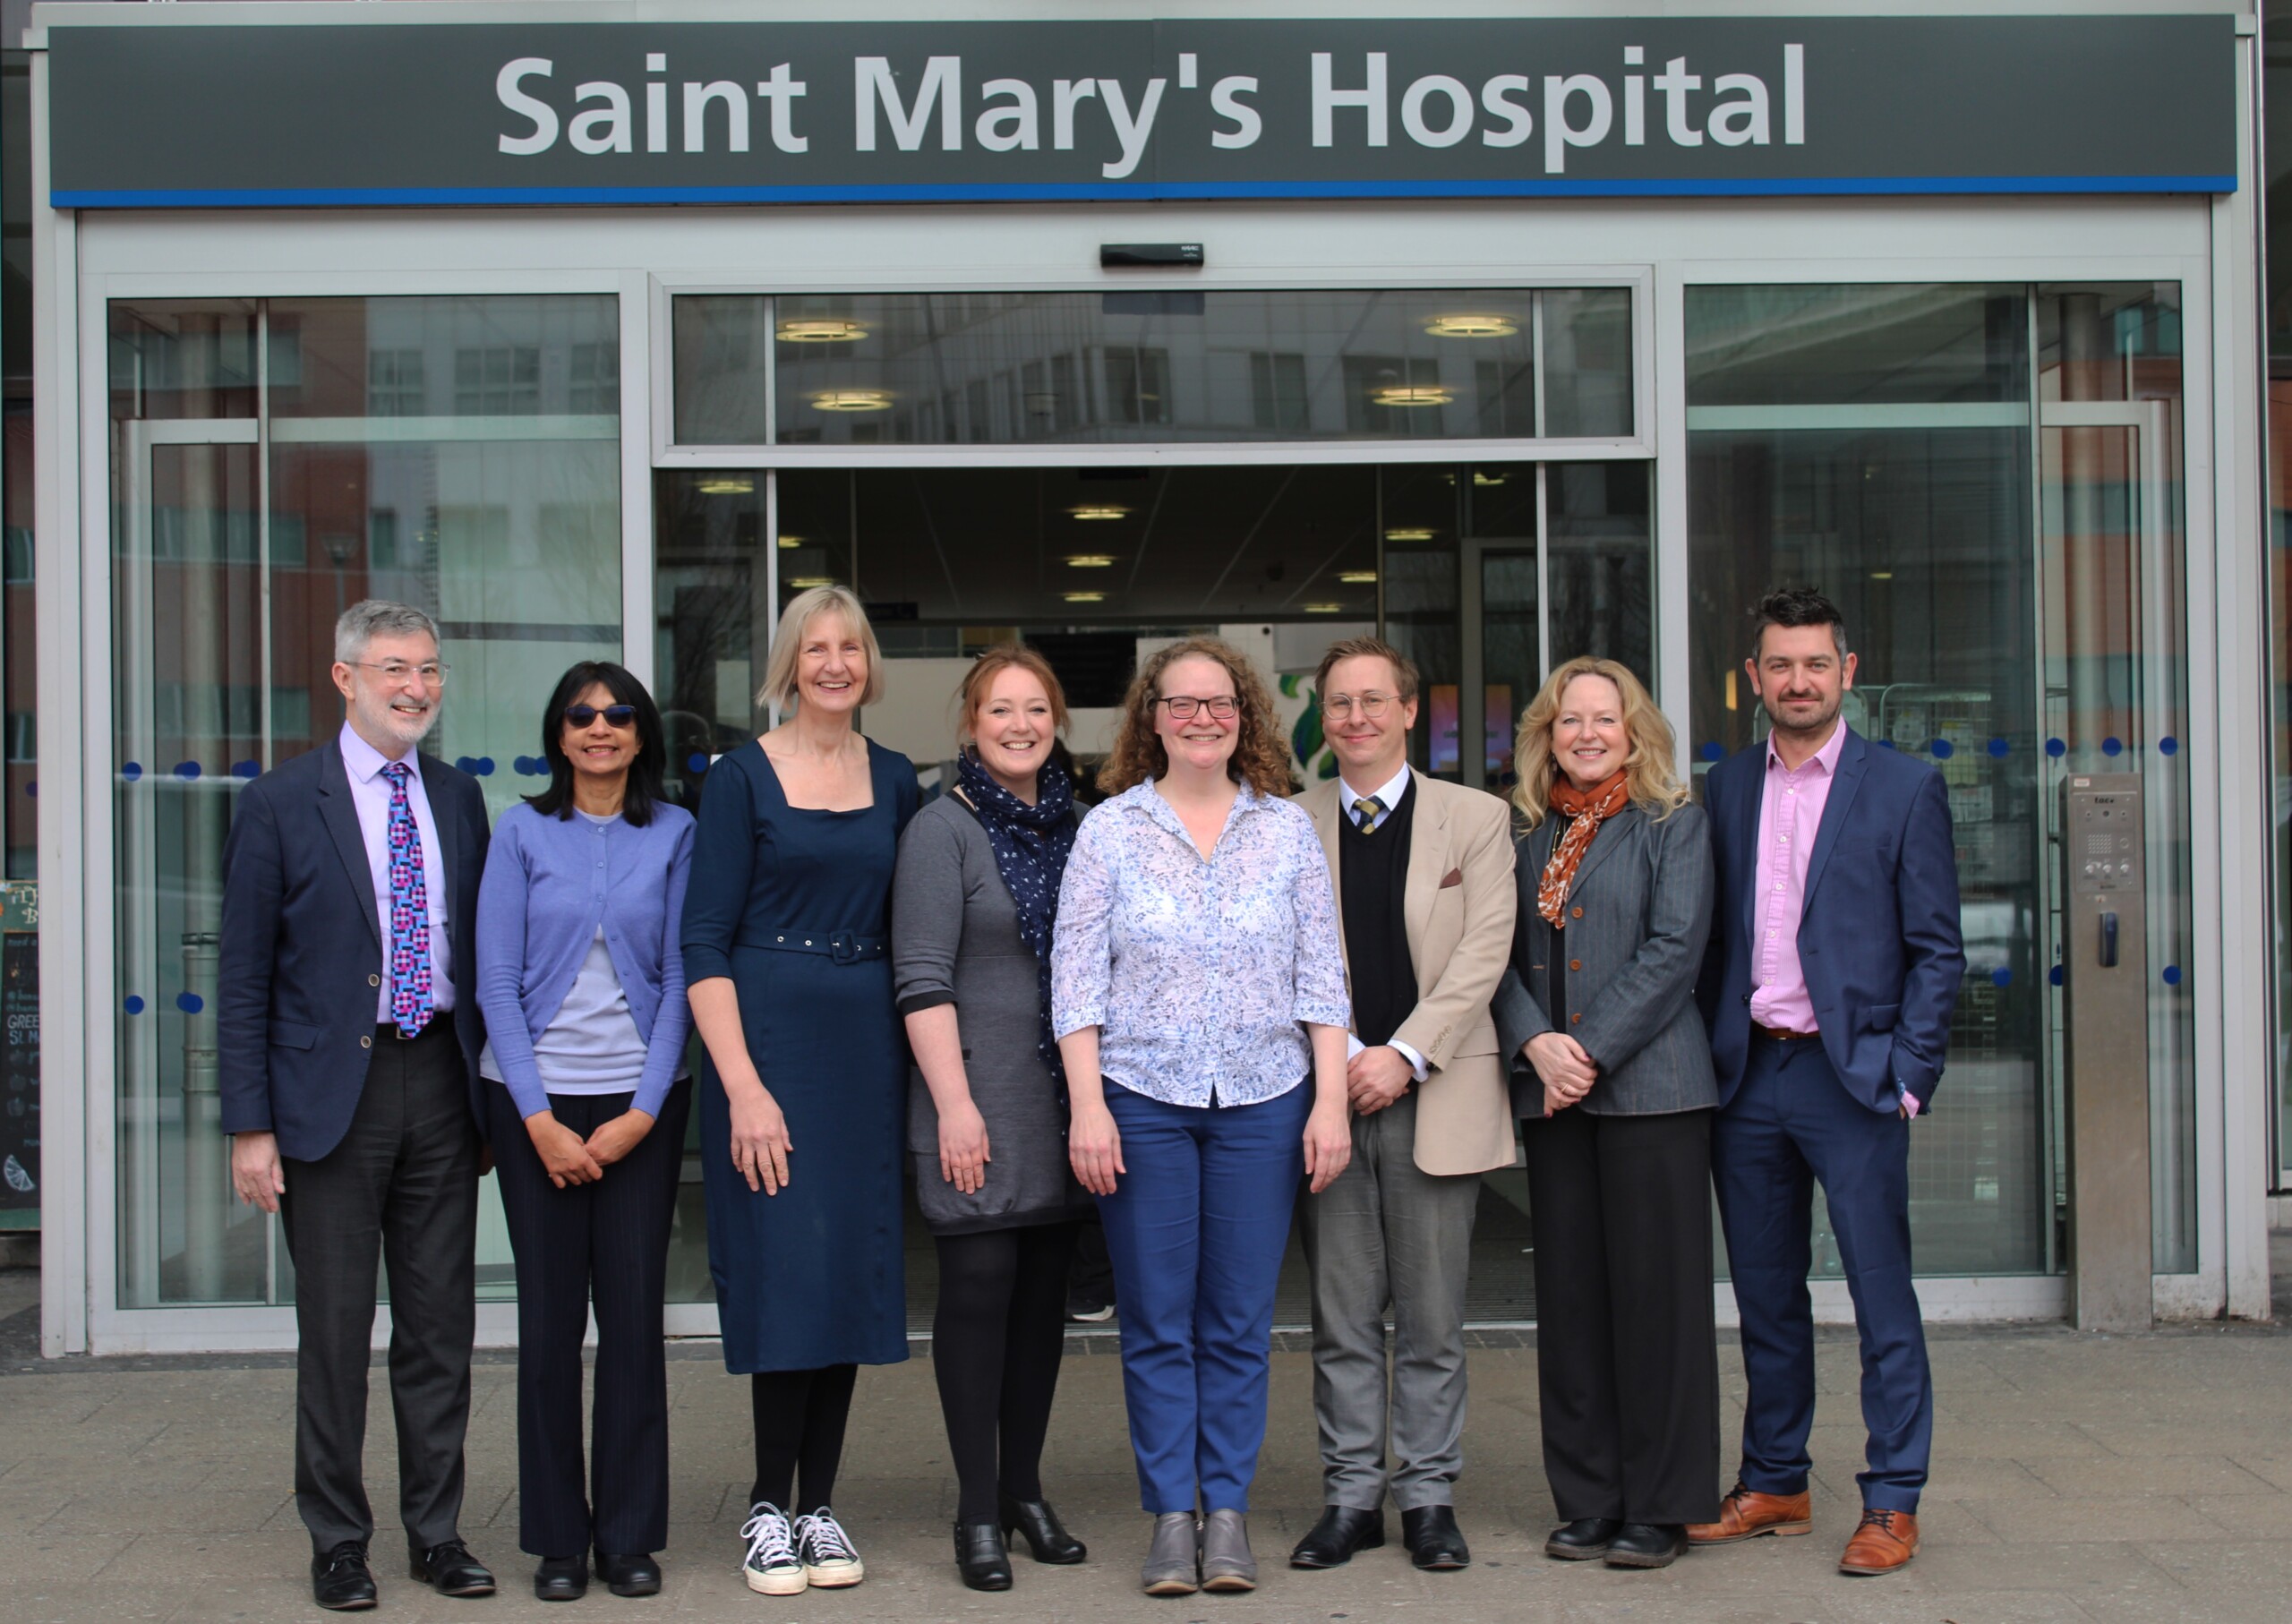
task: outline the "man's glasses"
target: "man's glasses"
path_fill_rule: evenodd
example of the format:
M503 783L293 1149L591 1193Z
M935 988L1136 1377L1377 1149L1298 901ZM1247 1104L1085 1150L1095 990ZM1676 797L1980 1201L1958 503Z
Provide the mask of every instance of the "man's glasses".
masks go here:
M637 712L633 705L617 704L600 708L587 704L576 704L566 706L563 714L565 722L574 729L587 729L601 716L614 729L624 729L634 727Z
M1171 719L1180 722L1190 721L1204 710L1215 721L1230 721L1237 714L1237 702L1233 697L1219 697L1205 699L1190 697L1170 697L1157 699L1156 704L1168 706Z
M1341 722L1356 714L1367 720L1374 721L1382 719L1395 700L1392 696L1372 692L1356 697L1339 693L1324 698L1321 707L1324 714L1332 720Z
M397 661L380 662L353 662L358 668L375 671L388 684L401 686L416 677L423 686L432 688L443 687L451 668L443 662L431 662L417 666Z

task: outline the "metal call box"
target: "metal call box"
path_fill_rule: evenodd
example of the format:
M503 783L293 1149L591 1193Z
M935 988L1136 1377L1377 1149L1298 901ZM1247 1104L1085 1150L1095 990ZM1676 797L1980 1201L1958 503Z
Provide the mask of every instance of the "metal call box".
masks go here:
M2136 774L2071 774L2063 784L2062 850L2065 916L2063 950L2065 1137L2069 1185L2069 1261L2073 1319L2080 1329L2126 1331L2149 1329L2153 1313L2145 844L2142 780Z

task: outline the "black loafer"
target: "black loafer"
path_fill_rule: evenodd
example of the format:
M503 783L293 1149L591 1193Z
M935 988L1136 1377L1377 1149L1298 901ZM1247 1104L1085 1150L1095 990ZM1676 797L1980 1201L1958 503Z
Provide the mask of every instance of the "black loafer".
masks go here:
M1402 1541L1416 1568L1432 1572L1462 1569L1470 1564L1470 1551L1457 1525L1452 1506L1429 1506L1402 1511Z
M323 1553L314 1553L311 1566L313 1601L320 1608L335 1611L355 1611L373 1608L377 1603L378 1590L369 1565L366 1546L359 1541L342 1542Z
M1578 1518L1557 1529L1548 1538L1544 1548L1546 1556L1563 1560L1595 1560L1607 1554L1619 1530L1624 1526L1620 1519L1595 1517Z
M1381 1509L1367 1510L1334 1505L1327 1506L1313 1529L1295 1546L1288 1560L1294 1568L1325 1569L1346 1565L1358 1551L1381 1548L1387 1542Z
M979 1591L999 1592L1012 1588L1013 1572L1002 1527L996 1521L977 1522L958 1522L954 1525L954 1539L958 1572L966 1586Z
M663 1581L661 1567L651 1553L611 1554L600 1551L595 1556L595 1572L614 1595L625 1597L648 1596L659 1594Z
M543 1557L537 1565L533 1580L534 1594L539 1601L555 1603L580 1600L586 1594L589 1577L587 1563L584 1556Z
M1685 1525L1625 1524L1617 1531L1604 1557L1608 1565L1621 1568L1657 1568L1668 1567L1689 1549Z
M474 1557L464 1542L457 1537L414 1554L409 1566L412 1578L429 1585L440 1594L456 1597L488 1596L496 1593L495 1576Z
M1049 1565L1073 1565L1083 1562L1087 1557L1087 1546L1065 1529L1051 1507L1043 1500L1020 1500L1002 1496L998 1511L1000 1525L1006 1536L1014 1533L1025 1538L1034 1562Z

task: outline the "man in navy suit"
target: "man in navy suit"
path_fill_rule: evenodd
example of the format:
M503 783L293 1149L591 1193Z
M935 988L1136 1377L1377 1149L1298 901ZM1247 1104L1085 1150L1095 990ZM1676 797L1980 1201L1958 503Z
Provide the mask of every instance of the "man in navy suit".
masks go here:
M415 748L436 723L446 674L432 620L405 604L362 601L338 621L332 679L346 704L339 737L253 781L241 795L226 844L218 1020L222 1113L237 1194L281 1219L296 1274L297 1362L296 1506L313 1540L313 1599L332 1610L371 1608L377 1594L366 1554L374 1526L362 1477L377 1263L386 1259L393 1318L389 1361L399 1464L400 1509L416 1578L451 1596L492 1594L495 1582L458 1536L474 1328L476 1184L484 1165L476 1068L483 1034L474 994L475 903L489 835L483 798L474 779Z
M1772 725L1768 737L1713 767L1704 786L1718 878L1718 910L1697 992L1711 1037L1721 1098L1712 1146L1715 1181L1740 1315L1749 1389L1739 1476L1716 1523L1690 1527L1690 1543L1701 1546L1811 1529L1808 1445L1816 1397L1809 1274L1812 1184L1822 1184L1860 1330L1868 1469L1858 1475L1865 1509L1840 1564L1850 1574L1898 1570L1918 1551L1917 1505L1928 1474L1933 1409L1931 1380L1911 1270L1907 1173L1910 1122L1933 1102L1963 966L1954 846L1945 782L1930 766L1858 737L1839 717L1856 668L1839 610L1812 590L1772 593L1757 610L1749 680Z

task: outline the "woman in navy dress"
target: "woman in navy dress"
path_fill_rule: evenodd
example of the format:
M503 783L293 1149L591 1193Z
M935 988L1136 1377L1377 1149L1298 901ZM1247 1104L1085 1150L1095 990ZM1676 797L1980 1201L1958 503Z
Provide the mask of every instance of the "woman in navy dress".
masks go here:
M855 731L855 713L882 697L881 652L860 602L841 586L800 594L781 616L760 700L793 712L781 725L711 766L701 801L681 936L693 1016L709 1059L698 1094L711 1261L728 1370L750 1375L757 1467L742 1569L751 1589L775 1595L859 1584L865 1568L830 1506L858 1365L907 1358L901 1228L906 1068L887 946L888 907L899 837L920 799L912 764Z

